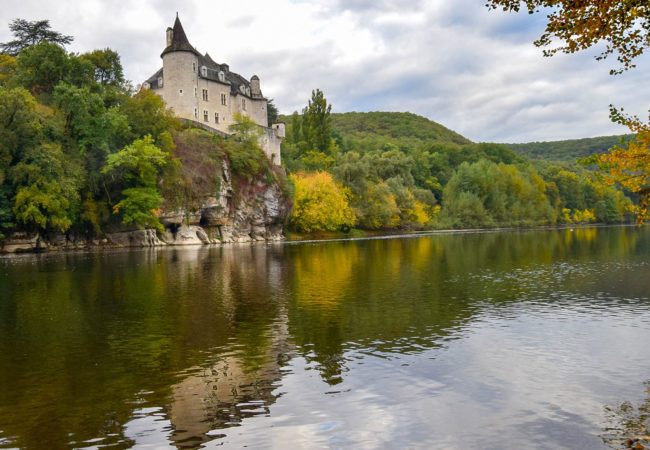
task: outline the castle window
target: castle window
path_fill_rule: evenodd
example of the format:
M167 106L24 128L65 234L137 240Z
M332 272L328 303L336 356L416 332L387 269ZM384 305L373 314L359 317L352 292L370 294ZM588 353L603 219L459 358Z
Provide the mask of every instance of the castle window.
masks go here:
M203 99L204 101L208 101L208 91L207 89L203 89L202 92Z
M217 123L218 125L219 121L219 113L217 112L215 112L215 117L214 115L215 123Z
M203 77L207 77L207 68L206 66L202 66L201 69L201 74Z
M242 110L245 111L246 111L246 100L244 99L242 99Z
M225 82L225 73L222 71L221 70L218 74L218 76L219 80L223 82L224 80Z
M194 115L195 119L198 119L198 108L195 107L194 110Z
M204 121L207 122L208 122L209 118L208 120L209 115L207 110L204 110L203 113Z
M163 87L163 77L158 77L158 87Z
M194 95L196 98L197 94L197 89L195 86L194 91Z
M196 71L196 63L194 62L192 64L194 74Z
M183 93L183 89L179 89L179 94L182 95Z
M227 105L227 101L225 100L227 100L226 95L225 93L221 93L221 104L223 105Z

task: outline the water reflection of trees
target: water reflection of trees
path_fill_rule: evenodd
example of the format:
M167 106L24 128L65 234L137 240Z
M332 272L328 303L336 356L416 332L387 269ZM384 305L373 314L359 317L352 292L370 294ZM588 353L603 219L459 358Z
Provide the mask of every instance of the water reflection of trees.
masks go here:
M361 351L379 356L422 352L456 338L486 309L497 303L518 303L532 287L542 295L558 286L550 279L544 285L539 268L566 262L604 264L626 260L635 249L648 247L648 233L623 228L445 235L416 238L269 246L262 245L96 254L56 255L19 259L3 265L0 274L0 314L0 385L12 388L0 390L0 439L14 437L8 444L24 448L75 445L97 438L96 445L134 443L127 426L139 409L162 406L169 421L168 437L177 447L199 445L251 415L265 414L275 400L288 361L297 353L316 365L329 385L341 382L349 364L350 353ZM602 278L602 272L586 272L570 278L575 289ZM648 280L641 280L635 289L647 289Z
M165 406L171 419L170 437L173 441L209 439L206 435L191 436L187 434L225 426L255 412L240 403L260 400L264 406L275 400L273 392L291 348L286 335L286 314L281 293L285 271L278 267L277 255L261 246L193 249L84 255L55 255L14 261L6 266L7 276L0 278L0 289L7 294L0 306L0 384L12 388L0 390L0 439L6 439L9 445L30 448L80 446L92 439L95 444L132 445L126 424L141 408ZM210 386L210 390L195 390L196 386ZM203 405L200 412L190 404Z
M316 364L324 380L331 384L341 383L347 364L346 355L360 348L379 356L401 353L420 352L425 349L444 345L447 340L457 338L477 314L494 304L512 303L531 297L531 288L542 298L548 298L558 286L557 273L568 262L579 265L581 261L597 264L626 259L636 246L639 233L633 228L578 228L574 230L527 231L500 233L482 233L349 242L330 242L288 249L287 254L293 265L292 290L295 296L290 312L290 331L304 358ZM588 272L583 274L571 274L570 283L575 290L600 280L602 273Z

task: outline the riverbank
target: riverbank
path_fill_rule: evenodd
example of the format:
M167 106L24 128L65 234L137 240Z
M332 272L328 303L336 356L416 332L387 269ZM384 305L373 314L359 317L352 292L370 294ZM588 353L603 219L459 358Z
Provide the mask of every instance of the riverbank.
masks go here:
M264 235L256 234L236 240L223 241L216 234L199 226L182 226L174 233L159 233L151 229L125 231L107 234L101 238L86 238L73 236L57 235L49 239L38 234L17 233L0 244L0 255L53 252L62 251L96 251L131 248L171 247L262 243L260 242L283 242L294 243L320 241L334 241L360 239L378 239L382 238L450 234L493 233L499 232L616 227L621 226L633 227L633 222L623 224L567 224L550 226L454 229L406 231L400 230L371 231L356 229L352 229L348 232L335 232L321 231L306 233L289 232Z

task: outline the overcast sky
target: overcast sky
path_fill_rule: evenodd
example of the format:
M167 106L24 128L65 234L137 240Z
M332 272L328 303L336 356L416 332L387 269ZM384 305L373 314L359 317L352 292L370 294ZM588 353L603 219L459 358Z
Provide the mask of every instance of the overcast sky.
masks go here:
M118 0L2 0L0 11L0 43L12 39L7 25L13 18L49 19L54 30L76 37L68 49L77 53L108 47L120 53L127 78L137 85L163 65L159 56L165 45L165 29L173 24L177 10L189 40L200 52L208 52L218 62L227 62L232 70L248 78L257 73L264 95L273 99L282 113L290 113L305 106L314 87L323 90L334 111L409 111L429 118L475 141L520 142L577 138L625 133L627 128L609 123L607 106L612 103L645 118L650 104L649 57L640 58L638 68L617 77L609 76L609 68L617 67L615 59L598 62L593 59L596 51L545 58L531 42L543 32L545 16L488 11L483 0L277 0L200 1L144 0L133 2Z

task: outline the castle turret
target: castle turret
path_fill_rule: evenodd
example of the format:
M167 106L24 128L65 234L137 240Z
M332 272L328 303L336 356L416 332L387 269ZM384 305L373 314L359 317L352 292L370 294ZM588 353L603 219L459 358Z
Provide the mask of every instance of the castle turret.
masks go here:
M197 95L199 71L199 61L201 56L198 52L189 42L182 25L177 14L173 27L167 29L166 35L167 39L167 46L161 54L163 61L163 69L162 73L164 80L161 94L169 105L173 105L176 114L182 117L197 120L202 113L199 109L199 99Z

